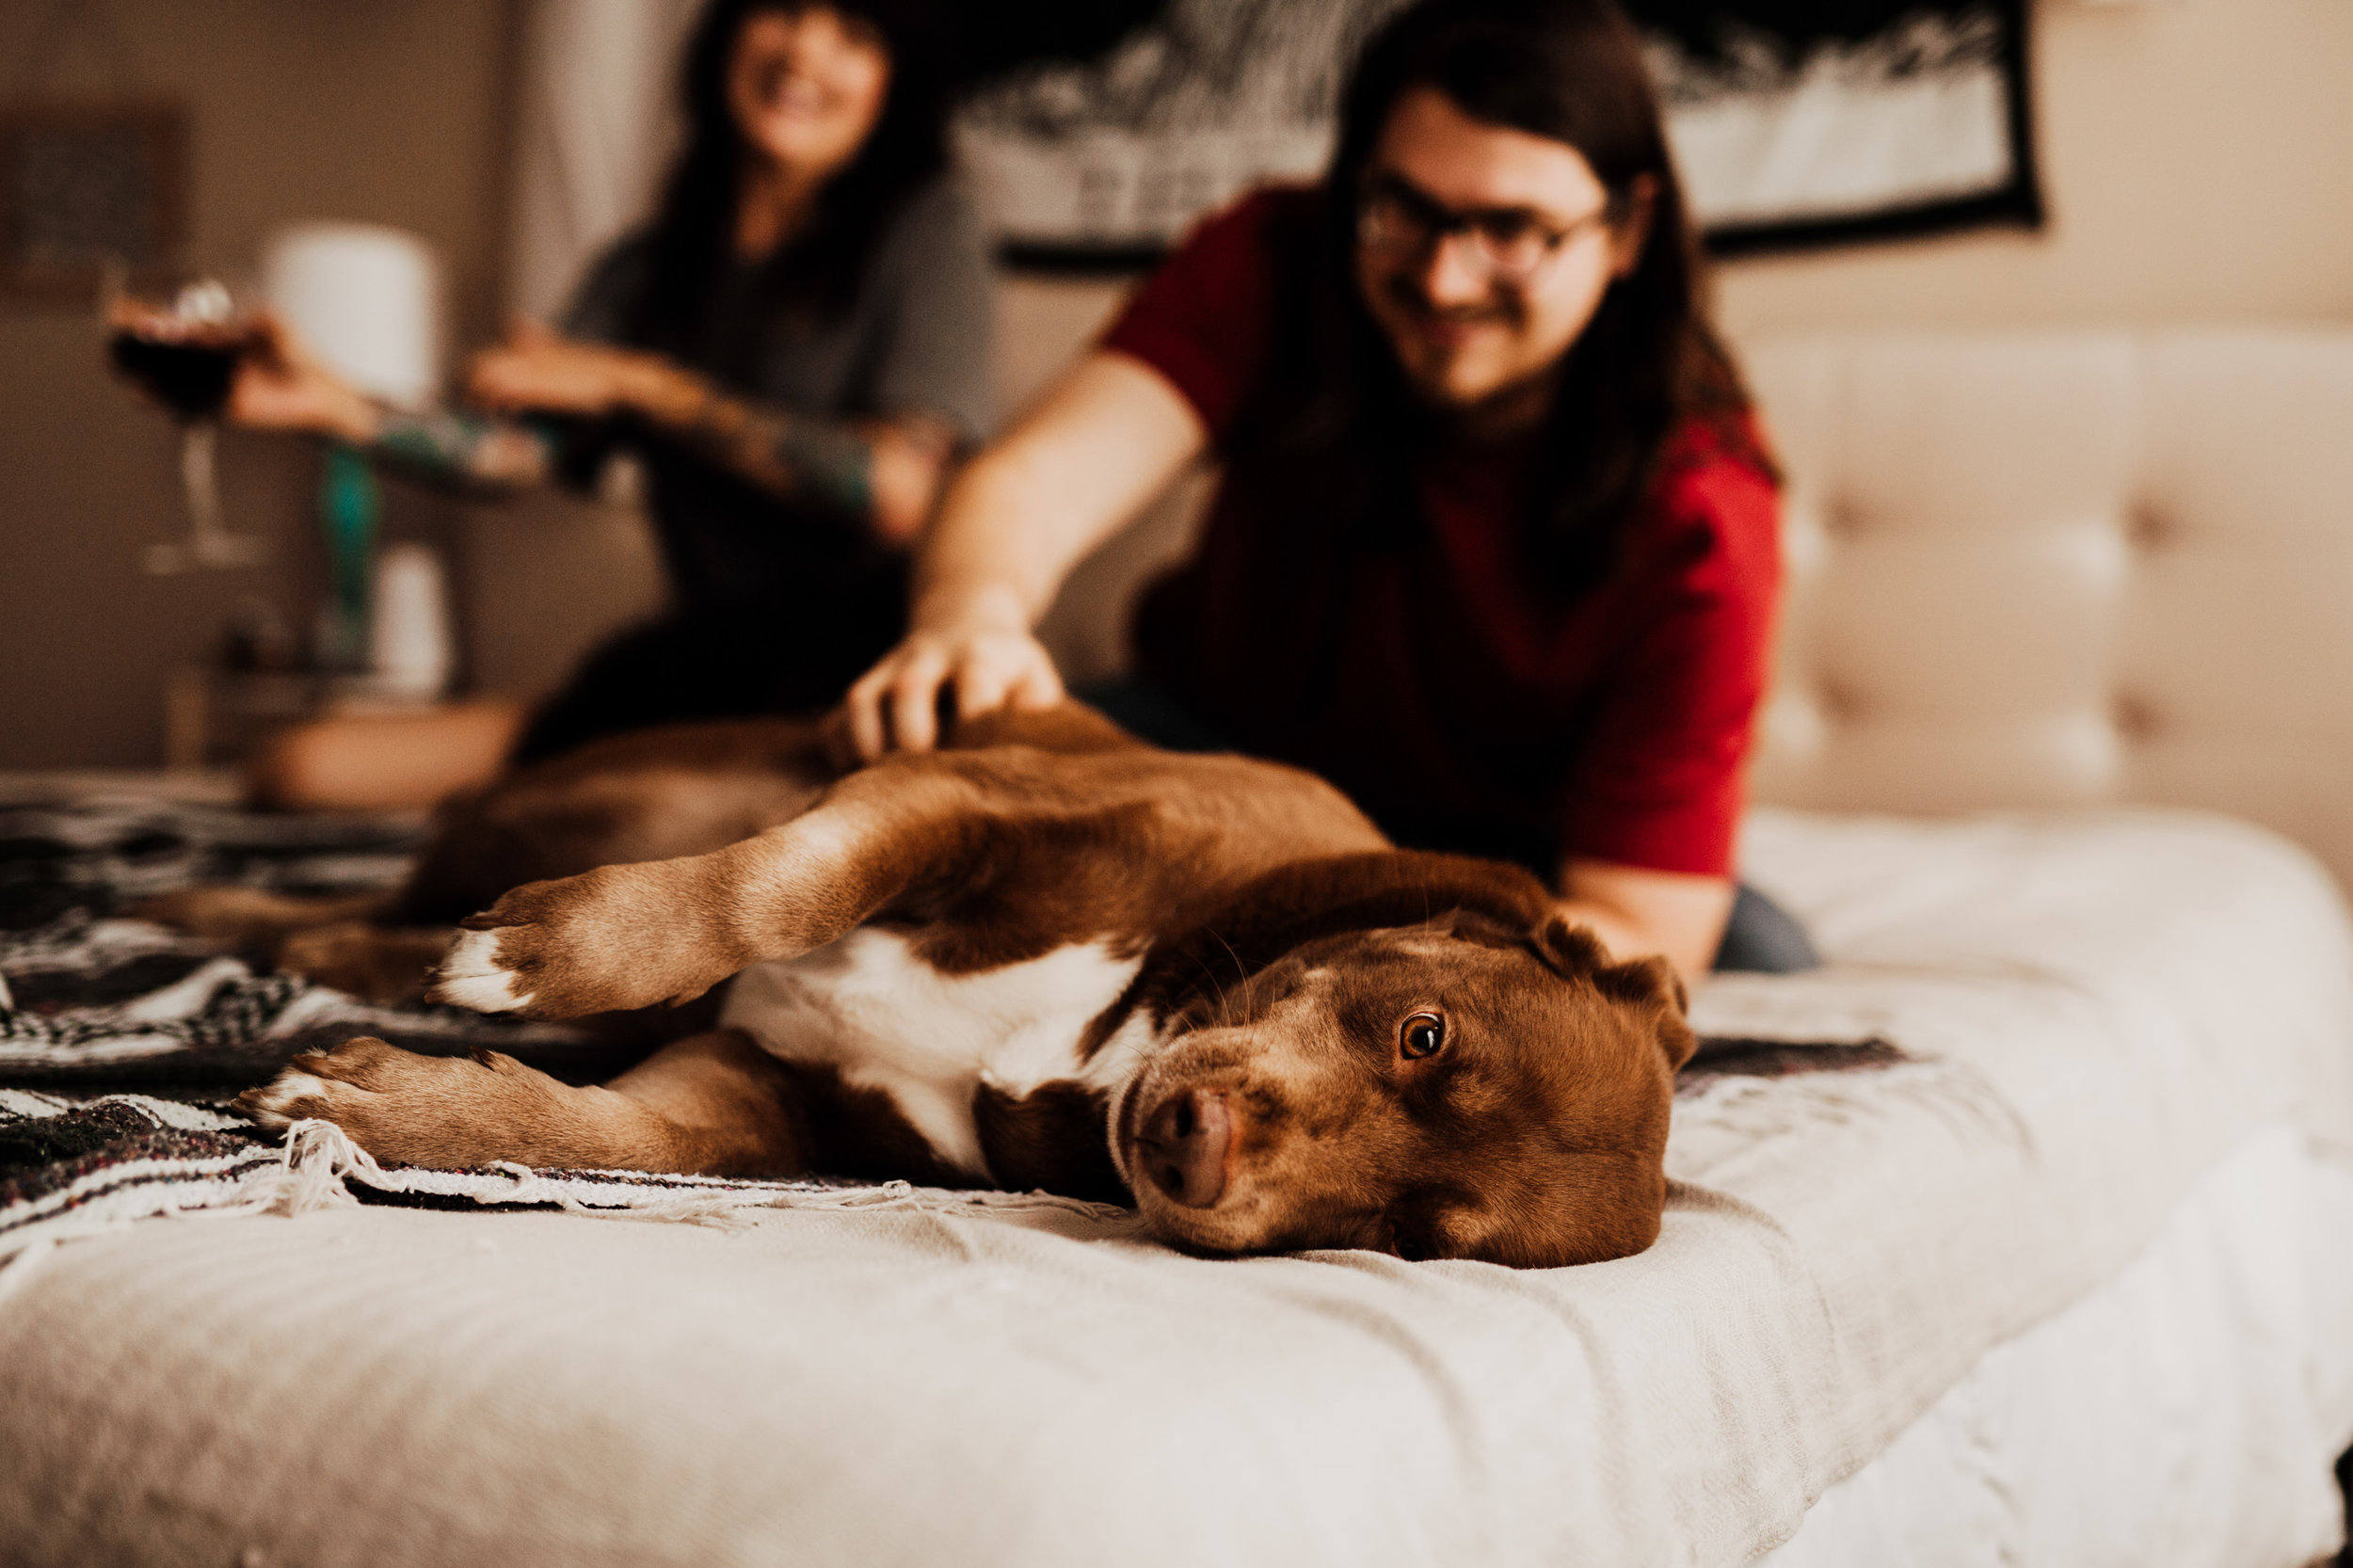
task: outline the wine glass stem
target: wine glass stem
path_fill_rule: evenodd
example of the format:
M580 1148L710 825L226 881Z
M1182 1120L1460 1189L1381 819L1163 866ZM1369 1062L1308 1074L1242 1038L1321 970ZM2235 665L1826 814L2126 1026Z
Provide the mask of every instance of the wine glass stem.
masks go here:
M181 474L193 540L205 541L220 536L221 528L216 461L217 423L211 420L191 421L184 429L180 458Z

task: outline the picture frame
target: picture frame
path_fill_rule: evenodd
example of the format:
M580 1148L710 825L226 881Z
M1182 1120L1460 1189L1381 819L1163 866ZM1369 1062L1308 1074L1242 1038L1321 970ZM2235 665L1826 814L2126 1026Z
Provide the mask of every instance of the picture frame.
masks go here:
M1626 0L1628 11L1643 34L1686 193L1710 252L1722 257L1814 249L1992 227L2036 230L2045 218L2036 157L2029 70L2031 16L2025 0L1844 0L1833 7L1796 0Z
M164 99L24 100L0 105L0 301L72 306L89 302L111 269L131 281L152 280L169 272L179 261L187 232L187 112L183 104Z

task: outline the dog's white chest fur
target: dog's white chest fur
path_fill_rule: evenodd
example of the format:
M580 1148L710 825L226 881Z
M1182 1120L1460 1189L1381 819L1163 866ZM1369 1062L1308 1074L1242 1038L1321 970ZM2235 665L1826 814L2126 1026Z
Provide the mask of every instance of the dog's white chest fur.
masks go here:
M735 978L721 1018L783 1059L834 1064L850 1084L885 1091L942 1160L977 1178L987 1176L970 1105L977 1086L985 1081L1016 1096L1054 1079L1116 1077L1127 1053L1105 1049L1082 1070L1076 1048L1086 1025L1120 996L1141 961L1114 957L1100 945L1069 945L1035 959L973 973L947 975L916 956L904 936L862 927L834 943L795 959L759 963Z

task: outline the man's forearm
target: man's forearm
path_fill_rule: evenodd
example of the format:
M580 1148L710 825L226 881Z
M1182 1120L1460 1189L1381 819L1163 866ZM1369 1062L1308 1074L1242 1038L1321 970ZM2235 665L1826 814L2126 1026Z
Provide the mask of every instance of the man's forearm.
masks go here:
M912 617L916 627L933 629L960 625L1007 632L1025 632L1043 616L1071 562L1042 525L1052 510L1048 500L1032 494L1022 464L1003 453L991 453L975 461L951 486L935 524L918 554L912 598Z
M1154 371L1115 354L1096 353L1067 375L1015 429L970 463L952 484L917 559L915 618L919 630L966 622L999 631L1025 630L1045 614L1068 571L1162 489L1206 446L1206 432L1184 397Z

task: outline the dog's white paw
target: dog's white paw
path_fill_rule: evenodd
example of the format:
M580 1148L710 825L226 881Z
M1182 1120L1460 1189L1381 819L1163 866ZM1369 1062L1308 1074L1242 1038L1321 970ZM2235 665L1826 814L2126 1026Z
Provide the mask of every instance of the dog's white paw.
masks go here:
M438 969L438 981L430 992L432 999L484 1013L516 1012L530 1005L534 993L517 991L517 975L498 963L497 952L502 934L501 929L461 931Z
M310 1073L291 1067L282 1070L267 1084L245 1092L236 1097L236 1108L264 1128L274 1131L285 1130L296 1120L321 1114L330 1096L328 1083Z

